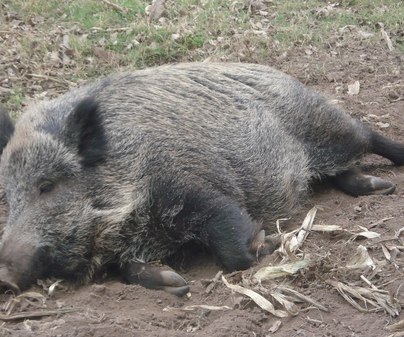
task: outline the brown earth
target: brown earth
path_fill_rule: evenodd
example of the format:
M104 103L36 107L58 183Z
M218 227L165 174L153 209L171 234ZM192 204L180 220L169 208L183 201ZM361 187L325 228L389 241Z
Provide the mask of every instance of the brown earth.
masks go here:
M326 281L331 279L354 285L368 287L360 278L361 272L348 272L342 268L352 256L360 244L366 247L380 269L371 280L372 284L388 291L397 299L399 304L404 304L404 287L402 287L404 260L402 238L391 239L403 227L404 211L404 168L391 166L388 161L375 157L370 157L363 160L366 170L374 174L391 180L398 185L394 195L353 198L328 186L316 187L312 199L281 229L288 230L299 227L306 212L314 205L321 205L322 209L318 212L315 220L315 224L338 225L353 231L362 231L358 226L369 228L382 235L377 239L350 240L349 236L315 232L310 234L301 251L316 257L316 265L291 277L283 278L271 284L284 284L320 302L330 311L324 312L306 304L299 304L300 311L298 315L282 319L277 318L259 308L244 296L233 293L220 280L210 294L206 293L206 280L213 278L220 269L207 257L198 259L182 274L191 284L191 298L178 298L160 291L151 291L135 285L125 285L116 278L109 278L103 281L78 288L57 289L54 294L46 299L45 305L47 309L74 308L75 312L52 316L5 322L0 325L0 336L222 336L355 336L378 337L393 334L385 327L404 318L402 313L394 318L384 311L363 313L354 308ZM339 48L330 45L330 51L318 51L314 49L300 48L267 60L267 63L297 77L308 85L330 97L338 100L338 104L354 116L365 120L383 133L404 142L404 104L403 55L380 45L373 46L352 38ZM183 310L188 306L201 304L230 307L231 309L216 311L198 308L191 311ZM40 310L26 302L12 312L24 315ZM382 245L392 249L396 247L398 253L393 262L387 261L382 249ZM351 96L347 94L348 84L360 81L359 95ZM270 256L263 259L253 270L258 269L276 258ZM226 278L235 284L240 281L240 273ZM270 332L277 320L281 320L281 327L275 332ZM0 303L6 303L13 295L0 296ZM246 280L253 273L250 269L242 274ZM41 287L31 289L47 296Z

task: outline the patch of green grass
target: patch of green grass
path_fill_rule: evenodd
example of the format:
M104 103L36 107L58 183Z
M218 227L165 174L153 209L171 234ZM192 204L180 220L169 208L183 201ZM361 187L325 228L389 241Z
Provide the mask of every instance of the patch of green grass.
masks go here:
M23 103L25 99L25 96L22 90L18 89L13 91L11 95L9 97L5 105L11 112L10 116L15 120L19 117L21 108Z
M124 8L129 9L127 14L111 9L104 3L100 1L72 1L71 5L66 8L68 14L67 19L79 23L84 27L88 29L94 27L100 27L104 28L111 27L118 27L123 24L126 24L132 21L137 14L144 14L146 6L146 2L136 1L130 1L127 0L123 1L117 1L116 3Z
M135 31L144 30L149 40L166 45L169 40L169 35L175 33L184 24L194 31L189 35L198 37L194 39L182 38L184 48L201 48L204 42L211 37L220 36L231 36L235 26L240 30L250 28L250 18L243 1L212 0L208 1L189 0L167 1L167 9L166 14L169 24L158 30L151 27L157 23L148 23L145 13L145 9L152 1L132 0L114 0L119 6L129 9L129 13L123 13L98 0L69 0L65 1L47 0L26 1L22 0L14 0L10 5L25 17L39 15L46 16L47 20L66 27L78 24L86 30L96 26L105 29L129 26L133 26ZM327 9L327 3L321 0L291 1L278 0L269 4L269 11L272 15L270 21L273 33L272 37L287 46L292 45L300 41L314 43L320 43L327 40L329 35L348 25L356 25L374 32L378 31L378 22L383 23L388 31L404 25L404 7L398 0L354 0L342 1L340 5ZM117 51L122 51L136 35L119 33L116 44L109 43L108 48ZM179 49L174 46L179 41L172 41L173 49ZM322 8L326 10L322 14L317 11ZM105 33L106 38L111 34ZM146 49L150 47L145 45ZM167 50L171 48L162 48Z
M53 21L53 23L61 24L66 23L70 24L79 23L83 28L100 27L112 27L124 23L130 22L136 14L144 14L148 1L125 0L115 1L116 4L130 10L126 14L115 10L101 1L97 0L67 0L63 1L53 0L37 0L33 1L19 0L13 0L10 4L11 8L20 14L24 18L39 16L46 17L47 21Z
M201 48L204 44L205 40L205 36L203 34L199 34L198 33L194 34L189 34L184 36L180 41L186 49L192 50L197 48Z
M399 35L404 23L404 6L398 0L343 0L334 7L324 0L275 0L267 3L266 14L248 12L245 0L167 0L165 14L160 20L150 21L145 8L151 4L151 0L109 0L129 11L123 13L100 0L5 0L6 6L0 7L0 13L16 12L28 29L18 40L18 56L40 68L34 71L46 73L50 71L64 73L64 78L72 82L108 73L122 67L141 68L165 63L194 60L200 61L213 55L217 58L255 62L268 62L274 53L278 55L292 48L311 45L321 49L332 39L341 37L340 29L347 26L355 26L359 30L375 34L363 43L385 45L380 36L380 22L390 35L397 49L404 52L404 39ZM70 47L73 51L70 64L57 66L45 65L50 53L63 57L61 46L64 35L68 35ZM18 91L7 99L11 106L19 107L23 98ZM95 47L112 53L113 57L103 57L94 52ZM354 33L346 39L361 39Z
M273 37L283 44L289 46L298 43L311 43L316 44L323 43L340 29L346 26L353 25L370 32L379 32L379 23L383 24L387 30L393 30L404 25L404 7L399 1L391 0L379 0L343 1L340 6L331 7L327 8L327 3L316 0L309 0L307 1L275 1L272 6L275 14L273 19L274 33Z

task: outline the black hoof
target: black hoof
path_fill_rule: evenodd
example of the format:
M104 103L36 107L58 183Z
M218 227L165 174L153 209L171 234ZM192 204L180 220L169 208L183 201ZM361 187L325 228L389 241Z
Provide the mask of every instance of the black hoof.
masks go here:
M391 194L395 191L396 187L393 183L387 180L385 180L381 178L373 176L366 176L364 177L368 179L368 184L369 188L367 192L369 192L369 194L381 194L386 195Z
M170 293L179 297L181 297L185 295L189 292L190 289L188 285L181 287L164 287L161 289L169 293Z
M334 181L337 186L338 187L345 192L353 196L358 196L380 194L384 195L394 193L396 186L391 182L378 177L363 174L357 168L351 169L340 174L333 178Z
M180 275L173 271L169 270L165 270L160 267L150 265L142 263L128 263L122 270L123 275L127 282L141 285L148 289L163 290L178 296L182 296L189 292L189 287L184 279Z
M259 257L271 254L279 247L280 243L279 238L277 241L277 237L273 236L265 236L265 230L261 230L255 237L252 241L250 252L256 256Z
M161 289L178 296L183 296L189 292L189 286L188 286L186 281L178 274L172 271L166 270L161 270L158 279L161 279L162 284L161 285Z

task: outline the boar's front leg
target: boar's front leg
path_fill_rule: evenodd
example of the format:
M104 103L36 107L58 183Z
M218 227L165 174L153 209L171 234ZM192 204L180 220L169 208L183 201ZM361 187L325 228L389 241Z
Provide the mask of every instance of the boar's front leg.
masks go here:
M127 282L138 284L146 288L151 289L164 290L172 294L179 296L183 296L189 292L189 287L184 279L178 274L172 271L162 269L162 267L152 266L152 265L139 262L134 262L130 263L126 263L122 269L122 275Z
M205 223L205 236L204 240L213 253L218 257L219 261L227 271L231 271L248 269L257 260L257 256L272 253L275 248L273 241L265 239L265 233L261 226L250 217L246 210L242 209L238 204L227 199L217 200L216 207L211 209L211 216Z

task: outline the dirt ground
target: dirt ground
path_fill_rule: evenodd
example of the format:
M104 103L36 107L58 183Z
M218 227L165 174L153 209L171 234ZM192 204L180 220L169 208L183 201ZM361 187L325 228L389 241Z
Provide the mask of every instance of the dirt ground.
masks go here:
M369 313L361 312L349 304L326 280L337 280L352 285L369 287L359 276L366 272L348 271L342 268L352 256L359 245L365 246L378 266L378 271L371 280L374 286L387 290L398 300L398 304L404 304L403 270L404 266L404 240L398 235L394 237L403 226L404 212L404 168L391 166L388 161L375 157L363 159L363 164L370 173L392 180L397 186L396 193L386 196L350 197L325 184L314 188L313 198L307 201L300 211L281 227L283 231L299 227L308 209L315 205L321 206L315 219L315 224L338 225L353 231L360 231L359 226L370 228L382 236L374 239L350 240L350 236L312 232L302 247L302 251L316 258L315 265L293 276L279 279L271 284L284 284L318 301L327 308L327 313L306 304L298 304L300 311L296 316L279 319L262 310L246 297L233 293L220 280L210 293L206 292L207 281L215 276L219 269L208 257L199 258L182 274L190 283L192 297L180 298L158 291L147 290L139 286L122 284L117 276L78 288L56 289L55 293L45 300L46 309L73 308L73 312L52 316L0 323L0 336L228 336L354 336L379 337L394 334L385 327L404 319L404 314L394 317L383 311ZM340 49L330 45L329 52L295 48L294 53L282 54L266 63L295 76L309 86L337 101L336 103L354 116L363 119L384 134L404 142L404 56L396 51L390 52L387 47L373 46L351 39L350 45ZM218 311L200 308L185 310L190 305L229 306L229 308ZM359 95L348 95L348 85L360 81ZM276 259L273 255L260 260L254 271ZM383 252L382 244L391 252L397 252L397 256L388 261ZM34 305L19 308L25 312L38 311ZM0 297L1 305L9 301L12 295L7 294ZM226 277L235 284L240 280L240 274ZM246 279L253 273L250 269L242 274ZM40 286L31 289L46 295ZM275 224L267 224L268 228L275 230ZM277 332L275 326L280 319L281 324Z

